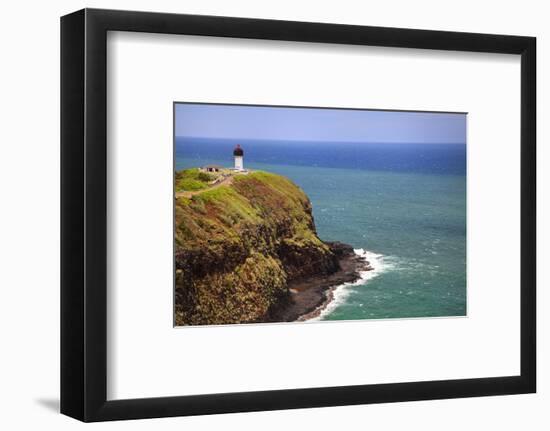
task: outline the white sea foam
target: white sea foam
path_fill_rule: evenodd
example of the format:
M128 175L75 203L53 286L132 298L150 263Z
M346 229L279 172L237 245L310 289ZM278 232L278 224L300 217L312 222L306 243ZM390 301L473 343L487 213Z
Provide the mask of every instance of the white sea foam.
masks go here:
M378 276L382 273L387 271L393 267L392 263L388 261L387 256L362 249L354 249L355 253L370 263L371 270L359 272L360 277L356 282L345 283L334 288L333 293L333 298L320 312L318 316L307 320L308 321L316 321L321 320L326 316L333 312L336 308L344 302L351 292L353 287L364 285L370 280Z

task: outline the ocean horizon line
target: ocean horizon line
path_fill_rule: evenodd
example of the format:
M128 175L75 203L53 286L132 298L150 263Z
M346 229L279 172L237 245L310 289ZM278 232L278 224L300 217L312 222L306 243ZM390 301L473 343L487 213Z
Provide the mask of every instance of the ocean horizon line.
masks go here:
M465 177L467 173L441 172L415 171L400 170L394 171L394 170L370 168L348 167L304 164L302 165L290 162L280 162L276 161L270 162L253 161L248 163L253 165L266 165L259 168L252 168L251 171L261 171L272 172L271 167L274 166L307 169L327 169L339 171L345 171L362 172L366 171L372 174L386 174L390 173L397 176L423 176L427 177L436 175L437 176ZM226 163L230 168L233 162L229 159L215 159L205 158L203 163L199 165L191 165L179 168L176 166L176 171L197 168L210 164L218 164L222 166ZM202 160L196 158L190 157L180 156L180 160Z
M403 141L399 142L364 141L346 141L324 140L305 140L273 139L251 138L226 138L214 137L194 136L174 135L175 140L184 139L198 141L202 140L207 141L246 142L258 143L262 142L269 143L293 143L316 144L344 144L382 145L403 145L407 146L412 145L449 146L466 146L466 142L407 142Z

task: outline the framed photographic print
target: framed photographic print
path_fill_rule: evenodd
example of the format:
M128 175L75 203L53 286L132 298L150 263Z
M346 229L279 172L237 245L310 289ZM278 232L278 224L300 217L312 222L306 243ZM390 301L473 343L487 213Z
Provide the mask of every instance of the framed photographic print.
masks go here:
M85 9L61 18L61 244L61 412L84 421L97 421L526 393L536 389L535 311L536 39L525 37L219 17Z
M175 326L221 324L466 316L466 113L392 111L298 107L174 103L175 146Z

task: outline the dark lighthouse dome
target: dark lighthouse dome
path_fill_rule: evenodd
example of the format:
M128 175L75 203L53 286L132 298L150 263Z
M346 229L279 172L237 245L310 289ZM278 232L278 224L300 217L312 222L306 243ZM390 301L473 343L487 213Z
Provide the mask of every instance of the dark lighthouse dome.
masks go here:
M234 156L243 156L244 154L243 150L238 143L236 147L235 147L233 152Z

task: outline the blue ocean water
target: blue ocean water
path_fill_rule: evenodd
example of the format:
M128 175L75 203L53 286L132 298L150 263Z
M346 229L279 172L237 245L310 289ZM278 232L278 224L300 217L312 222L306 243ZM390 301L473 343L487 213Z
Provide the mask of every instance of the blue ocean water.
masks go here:
M461 144L403 144L240 141L245 152L244 163L247 168L264 170L287 176L303 189L310 198L319 237L324 240L345 242L364 253L375 269L357 283L339 288L335 300L322 315L322 320L341 320L414 317L466 316L466 146ZM232 166L232 151L236 141L177 137L175 147L176 170L211 163Z

